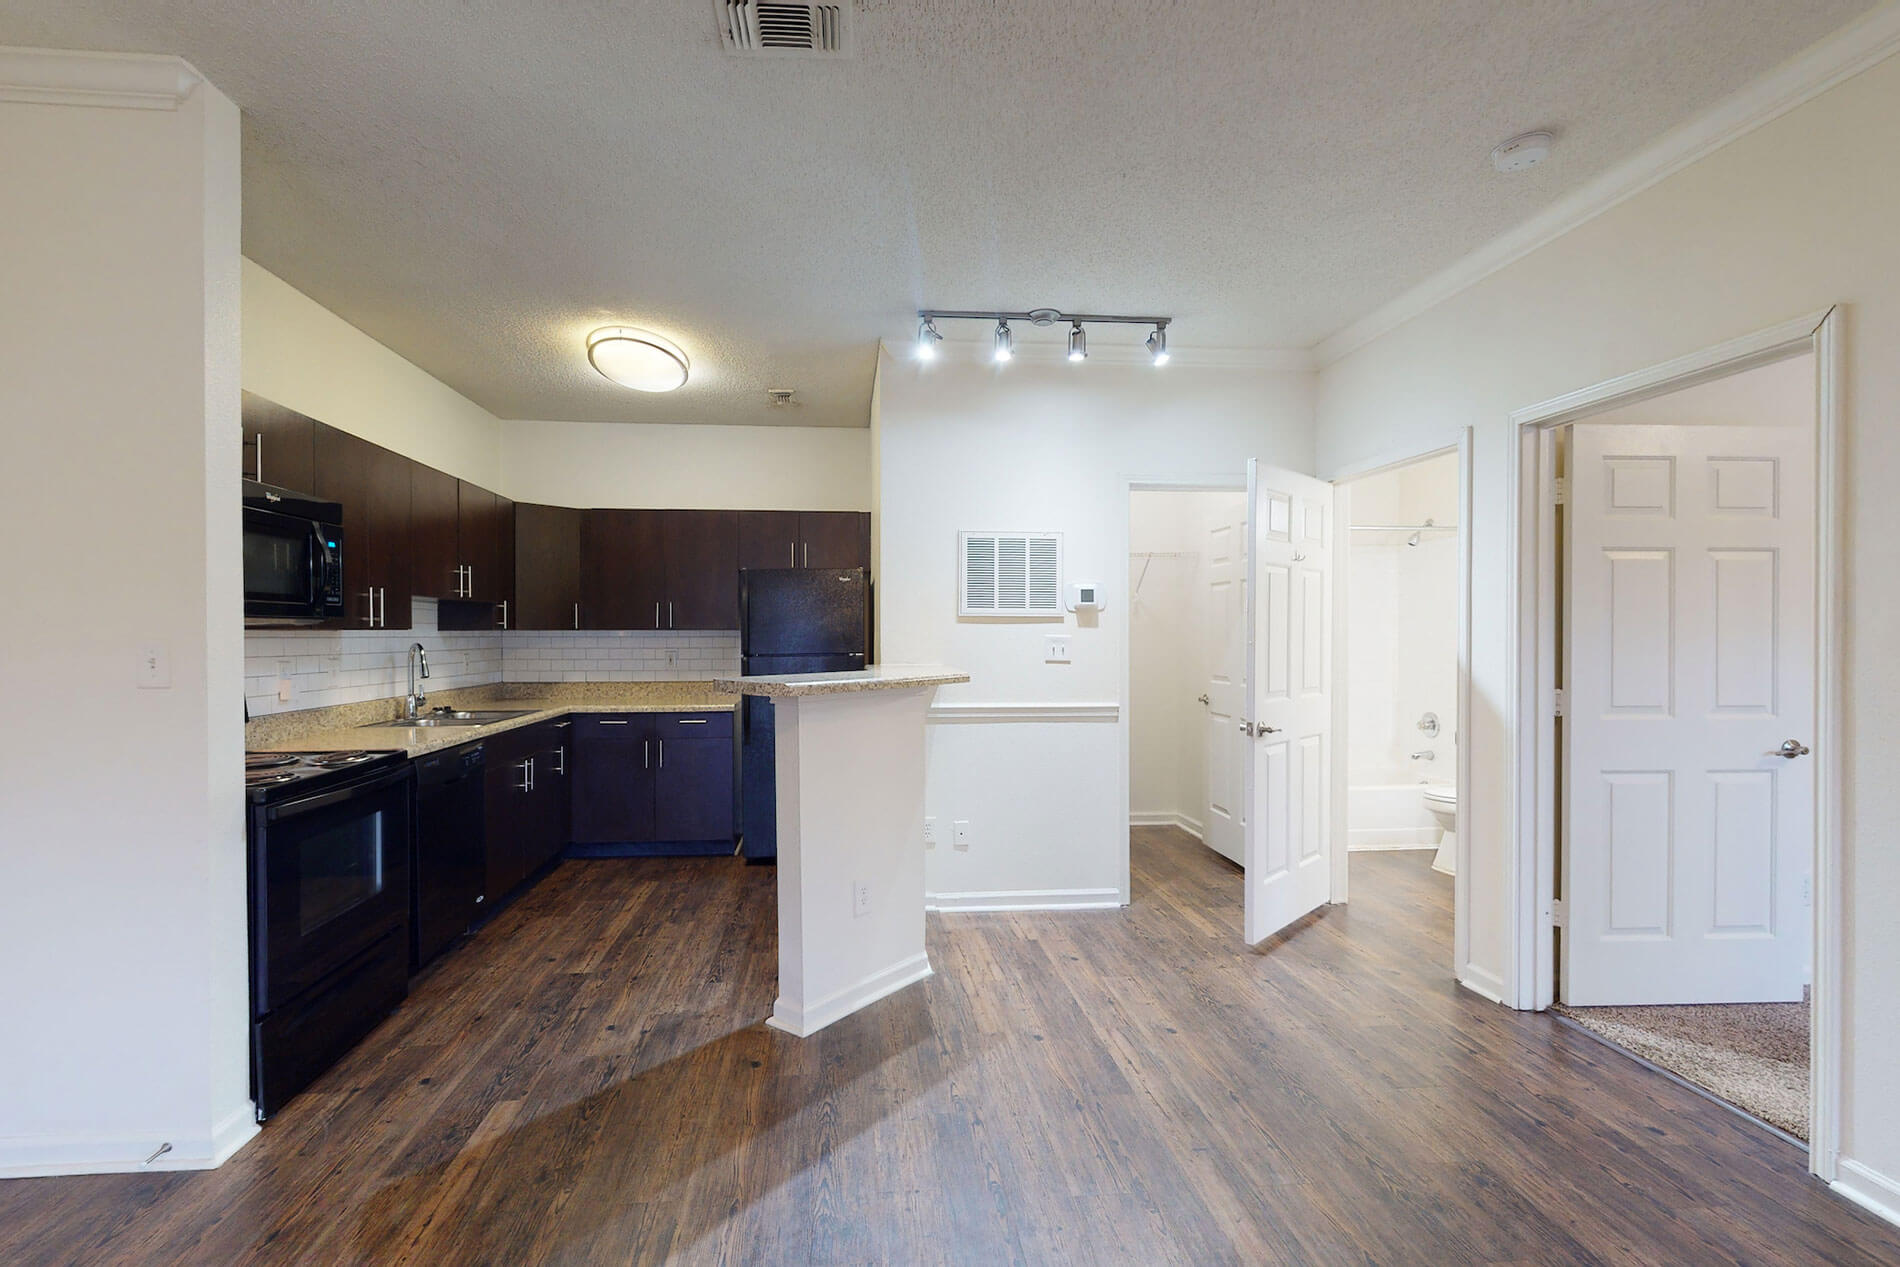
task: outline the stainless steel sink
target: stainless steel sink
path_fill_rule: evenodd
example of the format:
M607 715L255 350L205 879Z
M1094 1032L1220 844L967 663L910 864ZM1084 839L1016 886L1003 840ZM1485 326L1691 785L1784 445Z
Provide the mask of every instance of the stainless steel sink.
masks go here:
M507 720L526 715L536 710L463 710L433 710L413 719L399 719L367 724L363 728L460 727L475 727Z

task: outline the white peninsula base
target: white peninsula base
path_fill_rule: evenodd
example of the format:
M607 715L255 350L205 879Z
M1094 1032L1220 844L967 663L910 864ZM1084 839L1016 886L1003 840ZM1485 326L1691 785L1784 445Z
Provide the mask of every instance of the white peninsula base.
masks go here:
M771 696L776 714L779 994L768 1024L803 1038L932 972L925 946L923 830L926 714L936 687L968 676L937 668L881 666L860 672L726 679L715 684L725 692Z

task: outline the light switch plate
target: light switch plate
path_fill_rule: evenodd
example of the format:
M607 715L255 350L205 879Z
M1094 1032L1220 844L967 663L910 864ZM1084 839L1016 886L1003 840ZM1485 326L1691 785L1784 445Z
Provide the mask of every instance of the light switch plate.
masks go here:
M926 849L934 849L937 842L936 817L925 817L923 825L923 838Z
M1046 662L1053 663L1069 663L1071 659L1070 645L1069 638L1065 636L1051 636L1046 641Z
M867 881L859 880L853 883L853 911L854 917L866 915L871 911L871 888Z
M139 689L169 689L172 685L168 643L160 642L141 643L138 650L137 685Z

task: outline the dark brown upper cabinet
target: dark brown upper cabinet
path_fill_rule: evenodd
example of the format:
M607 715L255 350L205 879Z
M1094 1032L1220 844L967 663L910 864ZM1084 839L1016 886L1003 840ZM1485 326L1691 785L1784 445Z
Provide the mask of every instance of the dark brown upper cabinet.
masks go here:
M665 559L665 628L688 630L729 630L738 628L738 516L736 511L695 510L662 512Z
M458 532L460 563L463 569L459 597L499 604L508 596L513 584L504 578L502 566L503 544L504 530L503 497L466 481L459 481L459 511Z
M314 455L317 423L312 419L250 392L243 392L242 400L243 477L298 492L313 493L315 488Z
M800 511L745 510L739 512L739 568L746 569L793 568L798 567Z
M581 628L581 525L584 512L577 509L522 503L514 507L513 571L516 578L515 608L510 627L524 630L564 630Z
M800 541L799 567L844 569L857 568L870 569L870 515L865 512L800 512L798 516Z
M651 510L593 509L581 512L581 628L619 630L664 628L665 581L663 512Z
M437 598L461 597L461 555L459 543L459 482L455 477L418 463L411 463L413 568L415 594Z
M397 454L336 428L314 423L312 491L316 497L342 504L344 537L345 625L358 628L405 629L411 627L411 469L415 464Z

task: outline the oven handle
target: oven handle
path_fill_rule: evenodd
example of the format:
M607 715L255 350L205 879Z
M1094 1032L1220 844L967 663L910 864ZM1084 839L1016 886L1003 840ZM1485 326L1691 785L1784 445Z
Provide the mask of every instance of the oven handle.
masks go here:
M406 764L374 779L354 783L319 794L267 807L266 820L272 822L314 811L359 796L383 790L409 779L412 771Z

